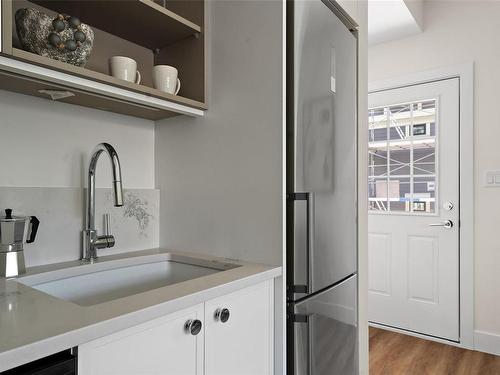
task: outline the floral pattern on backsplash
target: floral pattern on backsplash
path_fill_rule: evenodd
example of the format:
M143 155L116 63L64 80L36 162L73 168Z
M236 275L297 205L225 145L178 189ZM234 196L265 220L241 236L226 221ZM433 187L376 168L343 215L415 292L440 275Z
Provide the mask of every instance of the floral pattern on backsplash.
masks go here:
M158 204L156 196L146 193L146 191L134 190L135 191L124 190L123 194L124 198L123 203L123 207L117 208L113 206L113 194L111 190L106 190L104 195L105 203L104 212L108 212L111 216L112 221L115 226L121 226L121 230L124 230L131 234L131 230L136 233L137 238L147 238L153 233L150 227L152 221L158 213ZM138 231L133 230L130 226L134 221ZM155 202L149 202L150 197Z
M124 208L123 217L134 218L137 220L141 235L147 237L147 233L145 232L149 224L150 219L154 217L148 212L148 204L147 200L141 200L139 197L132 193L125 193Z

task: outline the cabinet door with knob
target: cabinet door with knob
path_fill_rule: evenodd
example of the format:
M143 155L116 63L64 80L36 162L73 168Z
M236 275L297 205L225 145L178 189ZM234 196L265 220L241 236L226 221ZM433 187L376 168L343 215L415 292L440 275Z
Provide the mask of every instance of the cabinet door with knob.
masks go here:
M273 304L273 281L267 281L263 283L205 302L205 375L265 375L273 373L273 321L274 317Z
M79 346L78 371L79 375L127 375L148 374L203 375L203 355L204 335L203 318L204 308L203 303L154 320L87 343Z

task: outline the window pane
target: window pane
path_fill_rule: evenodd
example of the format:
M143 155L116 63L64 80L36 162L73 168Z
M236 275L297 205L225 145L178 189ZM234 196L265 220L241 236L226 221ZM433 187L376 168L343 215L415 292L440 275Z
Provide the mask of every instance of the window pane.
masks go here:
M394 146L391 142L390 149L390 162L389 160L390 168L390 176L409 176L410 174L411 147L411 143L405 146Z
M425 126L426 131L420 135L414 135L413 144L413 213L435 213L436 181L436 100L428 100L413 104L414 126Z
M428 100L420 102L413 104L413 124L430 124L435 122L436 106L436 100Z
M391 124L390 133L390 140L392 141L403 140L407 139L408 135L409 135L410 127L409 125L399 125L399 123L394 123L396 124Z
M415 177L413 183L413 187L414 213L435 213L435 194L436 190L435 177Z
M426 175L434 175L436 170L435 165L435 143L434 139L426 139L425 142L419 143L414 143L413 156L413 173L415 176Z
M374 149L370 149L368 157L368 177L376 177L387 176L387 152L384 150Z
M369 210L374 211L388 211L387 186L387 178L383 178L377 178L369 179L368 189L369 195Z
M429 124L430 126L430 134L431 136L435 136L436 134L436 127L434 122L433 122Z
M369 210L373 211L400 212L416 214L435 212L436 182L436 136L438 131L436 121L436 99L431 99L410 103L405 103L369 109L369 143L368 168Z
M408 138L411 124L411 104L405 104L401 105L392 106L388 108L389 120L389 125L390 129L389 134L389 139L396 141L406 140Z
M369 128L368 139L370 143L376 142L380 142L385 143L387 138L387 117L386 113L388 108L380 107L380 108L369 109Z
M411 201L410 177L402 177L400 178L390 178L389 183L389 189L390 211L395 212L409 212L410 210L409 202Z
M369 110L369 130L368 137L369 141L368 160L368 176L369 210L374 211L388 211L387 186L387 170L388 166L387 155L387 108L383 107L375 108Z

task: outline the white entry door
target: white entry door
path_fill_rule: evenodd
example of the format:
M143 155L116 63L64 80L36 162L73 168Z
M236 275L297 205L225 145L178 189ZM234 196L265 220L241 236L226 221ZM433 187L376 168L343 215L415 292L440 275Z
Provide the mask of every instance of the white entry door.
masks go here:
M368 227L369 231L369 320L375 323L455 341L459 341L459 79L449 79L440 81L373 93L369 94L369 165L368 169L369 209Z

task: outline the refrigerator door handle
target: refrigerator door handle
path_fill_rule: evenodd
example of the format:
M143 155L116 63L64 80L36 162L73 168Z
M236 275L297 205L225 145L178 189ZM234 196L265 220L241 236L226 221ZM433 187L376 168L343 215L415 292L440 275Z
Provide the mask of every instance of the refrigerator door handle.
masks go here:
M308 293L312 292L312 267L311 256L313 247L314 221L314 193L310 192L296 192L288 195L288 199L294 201L306 201L306 285L293 285L293 293Z
M297 324L298 323L307 324L307 371L308 371L306 375L313 375L312 355L313 351L312 331L313 319L312 319L314 314L292 314L292 321Z

